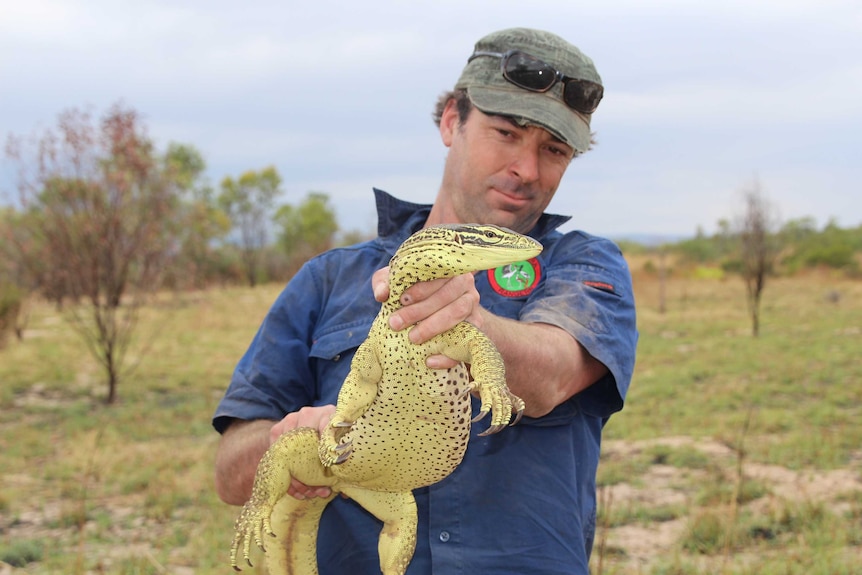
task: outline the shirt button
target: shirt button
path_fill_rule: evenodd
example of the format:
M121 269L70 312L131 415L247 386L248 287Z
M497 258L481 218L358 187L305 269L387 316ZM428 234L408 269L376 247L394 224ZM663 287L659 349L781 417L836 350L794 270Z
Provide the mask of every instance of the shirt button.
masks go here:
M449 541L450 537L450 533L447 531L441 531L439 537L440 541L445 543L445 542Z

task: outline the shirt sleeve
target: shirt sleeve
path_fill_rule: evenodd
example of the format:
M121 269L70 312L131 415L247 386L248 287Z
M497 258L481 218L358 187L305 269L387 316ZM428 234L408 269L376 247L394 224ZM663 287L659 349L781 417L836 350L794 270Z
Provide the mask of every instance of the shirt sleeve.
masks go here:
M257 419L279 420L286 414L312 403L315 391L309 360L309 352L313 342L311 333L321 306L321 294L307 263L290 281L271 307L249 347L235 368L230 384L213 417L213 425L221 434L232 419L252 420Z
M570 333L589 353L608 368L609 374L576 396L580 409L595 417L606 418L622 408L633 374L638 335L631 278L627 264L618 247L611 241L576 232L565 235L540 257L544 266L544 279L530 297L521 314L520 320L555 325Z

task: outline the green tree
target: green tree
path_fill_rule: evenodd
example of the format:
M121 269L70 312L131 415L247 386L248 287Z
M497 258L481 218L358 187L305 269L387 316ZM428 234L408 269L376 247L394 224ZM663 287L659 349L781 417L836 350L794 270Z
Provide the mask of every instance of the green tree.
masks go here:
M373 233L356 229L355 229L340 233L337 245L344 246L349 246L372 239L375 235Z
M695 264L701 264L718 261L722 254L721 252L722 244L713 237L707 235L699 225L694 238L680 241L675 245L674 249L680 256L683 262Z
M810 216L787 221L780 229L779 234L783 243L792 246L798 246L808 241L818 233L815 219Z
M178 260L175 268L176 277L171 279L175 284L202 287L214 279L218 266L214 243L225 237L230 230L231 224L228 214L218 205L212 188L202 179L207 165L199 151L192 146L175 143L170 143L164 157L164 169L176 181L182 200L179 206L173 236L178 249Z
M238 233L240 252L248 284L253 287L257 284L266 247L268 243L268 229L275 200L282 193L280 188L282 180L276 169L271 166L259 171L250 170L244 173L236 180L228 176L221 182L221 191L218 198L219 204L228 215L233 227Z
M338 229L335 213L327 195L321 192L309 192L306 197L298 206L284 205L277 211L273 221L281 228L279 236L279 245L287 255L294 268L311 257L331 248L334 236Z
M787 238L791 246L790 253L785 257L783 262L792 272L805 267L826 267L834 269L841 269L854 274L858 268L856 254L862 247L858 234L851 229L841 229L835 220L830 220L824 227L822 231L818 232L812 217L797 222L803 222L805 227L797 226L789 228L785 226L782 230L782 236Z

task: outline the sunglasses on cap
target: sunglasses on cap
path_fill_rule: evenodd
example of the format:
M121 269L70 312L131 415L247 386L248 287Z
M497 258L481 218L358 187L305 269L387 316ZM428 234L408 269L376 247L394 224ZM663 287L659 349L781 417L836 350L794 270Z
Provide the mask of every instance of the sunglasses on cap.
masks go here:
M598 83L586 80L568 77L549 64L524 52L515 49L503 53L484 51L476 51L468 58L468 63L478 57L484 56L501 58L501 69L504 79L516 86L529 91L541 93L547 92L558 82L563 82L563 101L571 108L578 112L585 114L592 114L597 108L603 96L603 87Z

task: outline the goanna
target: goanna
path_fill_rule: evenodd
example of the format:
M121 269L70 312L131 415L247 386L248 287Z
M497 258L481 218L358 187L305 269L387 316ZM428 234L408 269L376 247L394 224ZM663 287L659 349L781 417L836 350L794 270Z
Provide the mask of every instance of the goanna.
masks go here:
M350 497L383 522L379 546L381 572L385 575L403 575L412 559L416 542L417 512L412 490L443 480L459 465L467 448L471 424L491 412L491 425L482 435L494 433L519 420L526 405L507 388L503 361L490 338L466 321L422 344L411 344L407 330L392 331L388 324L390 315L401 307L400 296L413 283L488 269L534 257L542 251L541 243L504 228L488 225L444 225L428 227L415 233L402 244L390 262L390 294L373 323L367 338L358 349L338 397L335 414L322 435L312 428L300 428L282 435L265 453L257 470L252 493L235 524L236 533L231 550L231 564L237 569L238 551L249 565L251 540L264 551L270 575L317 575L317 529L323 509L339 492ZM330 486L331 497L301 500L285 495L293 477L312 486ZM427 356L441 353L462 363L448 370L431 370L425 364ZM478 416L471 419L471 391L477 391L482 404Z

